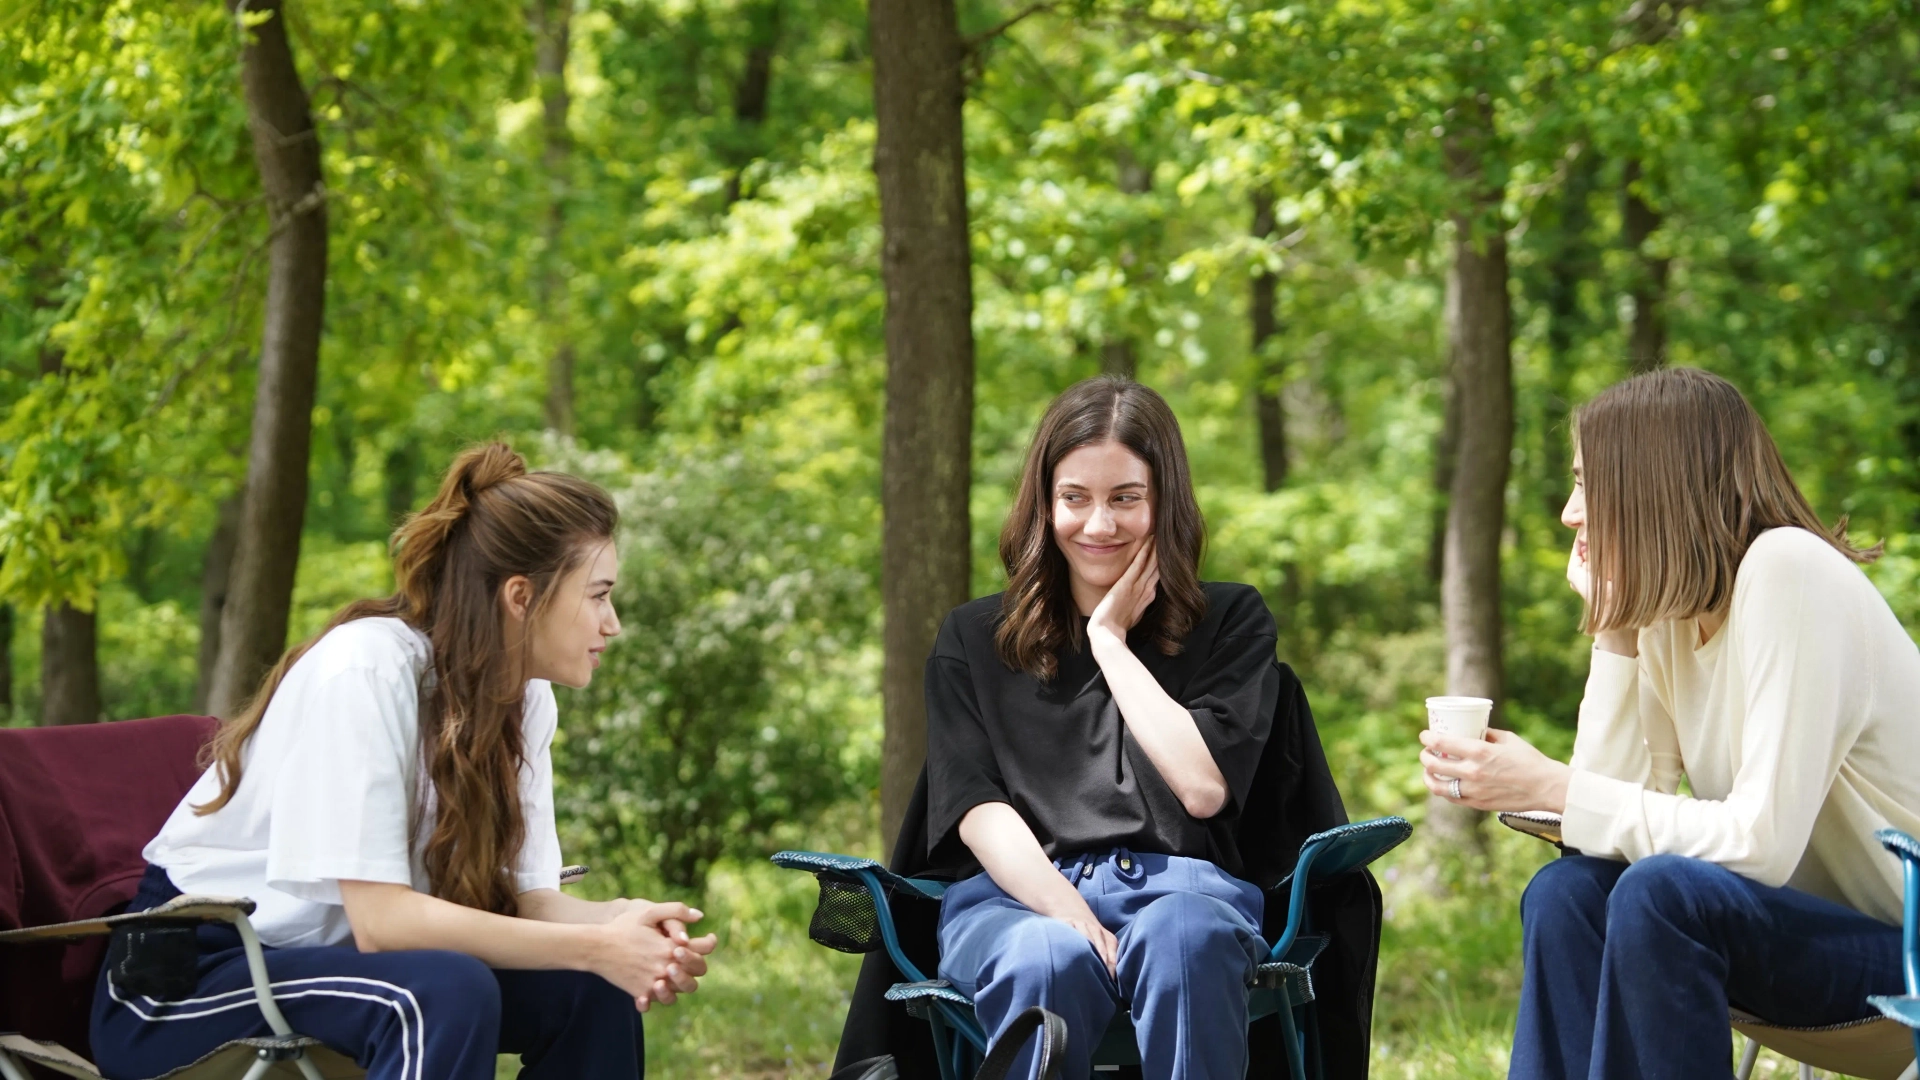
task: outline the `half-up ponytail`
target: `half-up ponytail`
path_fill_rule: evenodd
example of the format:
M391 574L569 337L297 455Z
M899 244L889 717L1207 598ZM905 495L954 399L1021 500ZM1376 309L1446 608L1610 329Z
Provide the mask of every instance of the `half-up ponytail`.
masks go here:
M468 449L455 458L432 501L398 527L391 540L396 589L391 597L353 601L336 614L319 635L285 653L244 709L224 723L202 755L219 772L221 792L195 810L204 816L228 804L240 784L243 751L286 673L324 635L346 622L369 617L397 617L425 635L432 645L431 673L421 688L419 735L426 776L434 792L434 821L423 852L432 895L468 906L510 915L518 910L511 869L525 838L517 775L524 762L522 726L527 654L509 655L499 603L500 587L510 578L523 575L534 585L530 619L544 611L559 580L615 533L618 512L605 492L590 483L562 473L528 471L521 456L497 441Z

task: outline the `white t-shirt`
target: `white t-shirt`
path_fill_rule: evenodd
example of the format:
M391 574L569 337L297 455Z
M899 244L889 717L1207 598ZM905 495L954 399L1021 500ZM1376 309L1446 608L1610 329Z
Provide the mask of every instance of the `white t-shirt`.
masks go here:
M1704 859L1768 885L1792 885L1898 926L1902 917L1900 863L1874 840L1873 832L1888 826L1920 833L1920 652L1867 576L1824 540L1800 528L1775 528L1755 539L1739 566L1728 620L1704 646L1693 618L1657 624L1638 633L1638 659L1595 649L1578 725L1563 828L1567 845L1588 854L1636 860L1660 852ZM1682 772L1693 797L1676 795Z
M258 906L251 921L264 944L279 947L335 945L352 940L337 882L345 879L392 883L429 891L422 856L432 826L431 787L425 782L418 737L419 686L430 669L430 642L398 618L367 618L348 622L327 633L287 673L243 751L241 780L231 801L214 813L199 817L192 808L218 796L218 769L206 770L143 853L185 893L252 897ZM514 869L517 891L558 888L561 857L554 821L550 748L557 724L557 705L548 681L528 682L523 721L525 764L518 780L526 837ZM418 784L425 786L430 802L411 845L409 823Z

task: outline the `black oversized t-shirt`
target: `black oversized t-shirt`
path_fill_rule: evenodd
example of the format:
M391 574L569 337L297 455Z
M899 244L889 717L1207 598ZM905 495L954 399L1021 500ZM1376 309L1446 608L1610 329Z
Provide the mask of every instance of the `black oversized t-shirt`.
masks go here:
M1228 787L1229 801L1219 814L1203 821L1190 816L1131 734L1084 637L1059 651L1057 675L1047 682L1004 665L993 639L1001 620L1001 594L977 599L954 610L943 623L927 666L929 855L933 866L967 873L977 865L958 837L958 822L977 804L1006 801L1023 817L1051 859L1124 846L1130 850L1207 859L1233 874L1240 871L1229 828L1245 800L1269 732L1280 689L1275 623L1256 589L1236 583L1205 583L1207 610L1178 655L1168 656L1142 634L1130 636L1129 646L1171 698L1188 708Z

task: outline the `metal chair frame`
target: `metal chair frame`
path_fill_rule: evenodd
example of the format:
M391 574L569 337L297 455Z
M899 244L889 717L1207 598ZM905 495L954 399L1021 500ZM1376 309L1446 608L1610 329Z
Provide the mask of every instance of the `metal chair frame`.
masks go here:
M1328 941L1307 927L1306 897L1313 883L1364 867L1409 838L1412 828L1403 818L1389 817L1339 826L1306 839L1292 874L1268 893L1288 892L1287 920L1281 935L1258 968L1249 992L1249 1020L1279 1015L1291 1080L1308 1080L1305 1029L1311 1022L1311 965ZM904 954L890 908L890 896L939 901L948 883L897 875L875 860L817 852L783 851L771 857L775 865L812 872L825 884L829 881L862 885L874 907L881 945L906 981L887 990L886 999L906 1003L910 1012L929 1021L942 1080L957 1080L970 1074L989 1043L968 999L946 982L927 975ZM1128 1019L1119 1014L1095 1051L1095 1065L1137 1065L1137 1053Z

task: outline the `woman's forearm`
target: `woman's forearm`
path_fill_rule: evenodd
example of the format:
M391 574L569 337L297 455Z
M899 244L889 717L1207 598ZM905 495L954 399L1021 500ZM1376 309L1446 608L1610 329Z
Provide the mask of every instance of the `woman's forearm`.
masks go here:
M340 890L356 946L363 952L442 949L467 953L496 968L589 970L593 955L602 943L602 927L506 916L460 905L396 884L342 880Z
M1087 910L1085 901L1048 858L1027 824L1008 803L998 802L978 804L964 816L959 826L959 836L996 885L1017 901L1040 914L1058 917Z
M624 898L601 902L590 901L563 893L554 889L539 889L520 893L518 897L520 917L543 922L565 924L602 924L610 921L634 902Z
M1108 633L1090 630L1090 644L1130 732L1191 817L1210 818L1224 809L1228 796L1225 780L1190 712L1171 698L1123 641Z

